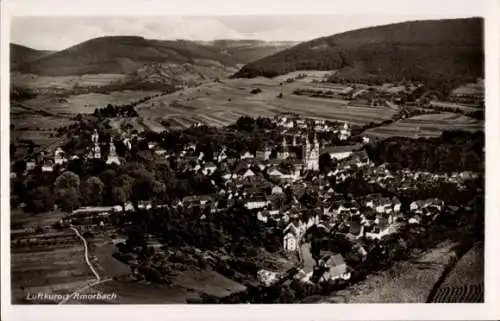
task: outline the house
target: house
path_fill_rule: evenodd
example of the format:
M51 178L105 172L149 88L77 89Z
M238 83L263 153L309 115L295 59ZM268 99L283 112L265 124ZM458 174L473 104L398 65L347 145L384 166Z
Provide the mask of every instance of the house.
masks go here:
M263 208L270 204L270 200L269 202L265 197L261 196L256 196L251 198L243 205L248 209L254 209Z
M211 162L209 162L205 164L202 170L202 173L207 176L211 175L216 171L217 167L216 165Z
M255 175L255 174L251 169L247 169L242 175L242 178L254 177Z
M435 198L431 198L433 199L428 199L424 201L424 208L430 207L433 208L437 209L438 211L442 211L444 207L444 203L442 200Z
M361 224L361 219L358 219L354 218L350 220L348 228L348 238L356 239L360 238L365 235L365 225Z
M227 155L225 149L221 149L223 150L217 155L217 161L220 162L221 162L227 159Z
M275 195L278 194L283 194L283 188L277 185L273 187L271 191L271 194Z
M261 160L269 160L270 156L272 152L271 148L268 146L266 146L264 150L258 150L256 153L256 157Z
M413 225L417 225L421 224L421 218L418 216L415 216L411 217L408 221L408 223Z
M260 282L266 286L270 286L278 281L279 277L279 274L275 272L262 269L257 272L257 277Z
M62 164L67 162L67 157L66 159L65 154L61 147L58 147L55 152L54 161L55 164L58 165L62 165Z
M302 236L305 232L305 228L299 223L295 221L296 222L291 222L287 225L283 231L284 233L283 242L283 246L286 251L292 252L297 250L299 245L300 240Z
M392 198L393 210L396 214L397 213L401 211L401 208L402 204L400 200L395 197Z
M368 238L373 239L379 239L379 240L383 237L389 234L390 234L391 228L390 223L391 219L383 214L378 213L375 220L374 225L370 226L364 235Z
M31 160L27 162L26 165L26 170L29 171L33 170L36 166L36 162L33 160Z
M257 218L258 220L263 222L266 223L268 222L269 214L269 212L263 211L259 211L257 214Z
M153 149L155 148L157 144L154 142L148 142L148 149L152 150Z
M275 168L272 168L268 170L268 174L270 178L279 179L281 179L285 174L282 173L282 172Z
M154 151L155 154L159 156L165 156L167 152L165 149L158 149Z
M318 261L318 265L326 269L326 271L322 274L320 278L320 282L327 282L331 280L341 279L346 280L350 279L350 274L347 269L347 266L344 259L341 254L334 254L328 251L320 251L320 257L321 257Z
M46 162L41 168L42 172L53 172L53 166L51 162Z
M245 153L240 156L240 159L247 159L254 158L254 154L253 156L250 152L246 151Z

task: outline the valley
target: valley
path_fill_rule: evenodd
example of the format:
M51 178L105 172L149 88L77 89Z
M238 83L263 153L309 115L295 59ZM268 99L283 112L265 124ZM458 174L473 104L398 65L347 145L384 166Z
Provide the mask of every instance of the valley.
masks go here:
M12 298L14 304L58 304L281 303L312 302L344 303L425 302L432 291L439 301L468 296L472 302L481 302L482 251L455 252L457 244L482 244L484 224L484 86L481 19L467 19L408 22L357 30L299 43L290 41L225 40L199 41L150 39L140 36L109 36L90 39L61 51L43 51L12 44L10 113ZM50 292L64 299L30 302L28 293ZM107 299L83 300L77 297L99 292L118 294ZM467 276L474 282L460 284L459 278Z

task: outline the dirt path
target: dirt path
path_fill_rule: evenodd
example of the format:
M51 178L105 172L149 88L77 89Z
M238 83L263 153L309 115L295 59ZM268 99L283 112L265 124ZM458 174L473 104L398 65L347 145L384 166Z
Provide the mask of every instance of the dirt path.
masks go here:
M86 240L74 226L70 226L70 230L71 228L75 233L82 241L84 246L84 251L85 249L84 255L86 263L89 267L95 276L96 280L85 286L73 292L67 296L63 300L59 302L59 304L63 304L74 297L75 295L96 285L112 280L113 279L109 278L102 280L101 277L92 265L89 258L89 252L88 245Z
M82 241L84 246L85 252L84 254L86 262L89 267L95 276L97 280L98 281L102 280L101 279L100 275L97 272L92 265L89 259L88 253L89 253L87 242L85 239L79 232L75 227L71 226L70 229L72 229L76 234Z

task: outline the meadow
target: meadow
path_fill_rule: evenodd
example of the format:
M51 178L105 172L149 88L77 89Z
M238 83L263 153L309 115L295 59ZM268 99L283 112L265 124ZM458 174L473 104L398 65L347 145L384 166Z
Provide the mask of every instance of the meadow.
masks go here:
M288 112L296 113L306 117L327 119L334 121L346 121L356 125L362 125L372 122L378 122L389 119L395 114L395 110L385 107L360 107L348 106L348 101L308 97L293 95L295 89L304 85L311 86L312 84L298 81L293 83L280 83L280 79L275 79L253 78L255 79L231 79L220 82L209 83L193 88L158 97L137 106L136 110L142 118L160 120L173 129L185 128L199 122L205 124L217 126L225 126L232 123L240 117L246 115L254 117L271 117L277 114ZM252 94L251 91L258 88L262 91ZM282 98L278 97L282 93Z
M21 87L40 90L47 89L72 89L76 87L80 87L103 86L108 85L125 80L127 76L124 74L91 74L79 76L42 76L38 75L13 72L12 75L12 82Z

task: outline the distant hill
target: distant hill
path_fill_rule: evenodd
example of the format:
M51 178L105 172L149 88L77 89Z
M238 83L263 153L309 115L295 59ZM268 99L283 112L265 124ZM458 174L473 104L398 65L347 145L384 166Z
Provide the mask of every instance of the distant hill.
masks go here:
M272 41L250 40L240 39L242 40L219 40L203 42L203 44L212 46L221 50L221 53L225 54L244 64L249 63L274 54L289 48L297 44L297 42L287 41Z
M207 61L226 66L235 66L239 63L237 59L221 53L219 49L189 41L171 41L149 40L141 37L129 36L120 36L118 37L102 37L89 40L64 50L43 56L38 59L16 65L15 70L24 73L31 73L39 75L56 76L63 76L104 73L130 73L147 64L169 63L182 64L187 63L196 64L196 60Z
M42 57L52 53L51 51L38 50L34 49L24 46L16 44L10 44L11 67L14 67L20 64L36 60L42 58Z
M407 22L355 30L302 43L283 51L248 64L241 68L233 77L254 77L258 76L273 77L299 70L338 70L331 80L364 81L380 82L407 79L441 83L470 80L484 75L483 19L479 18Z

